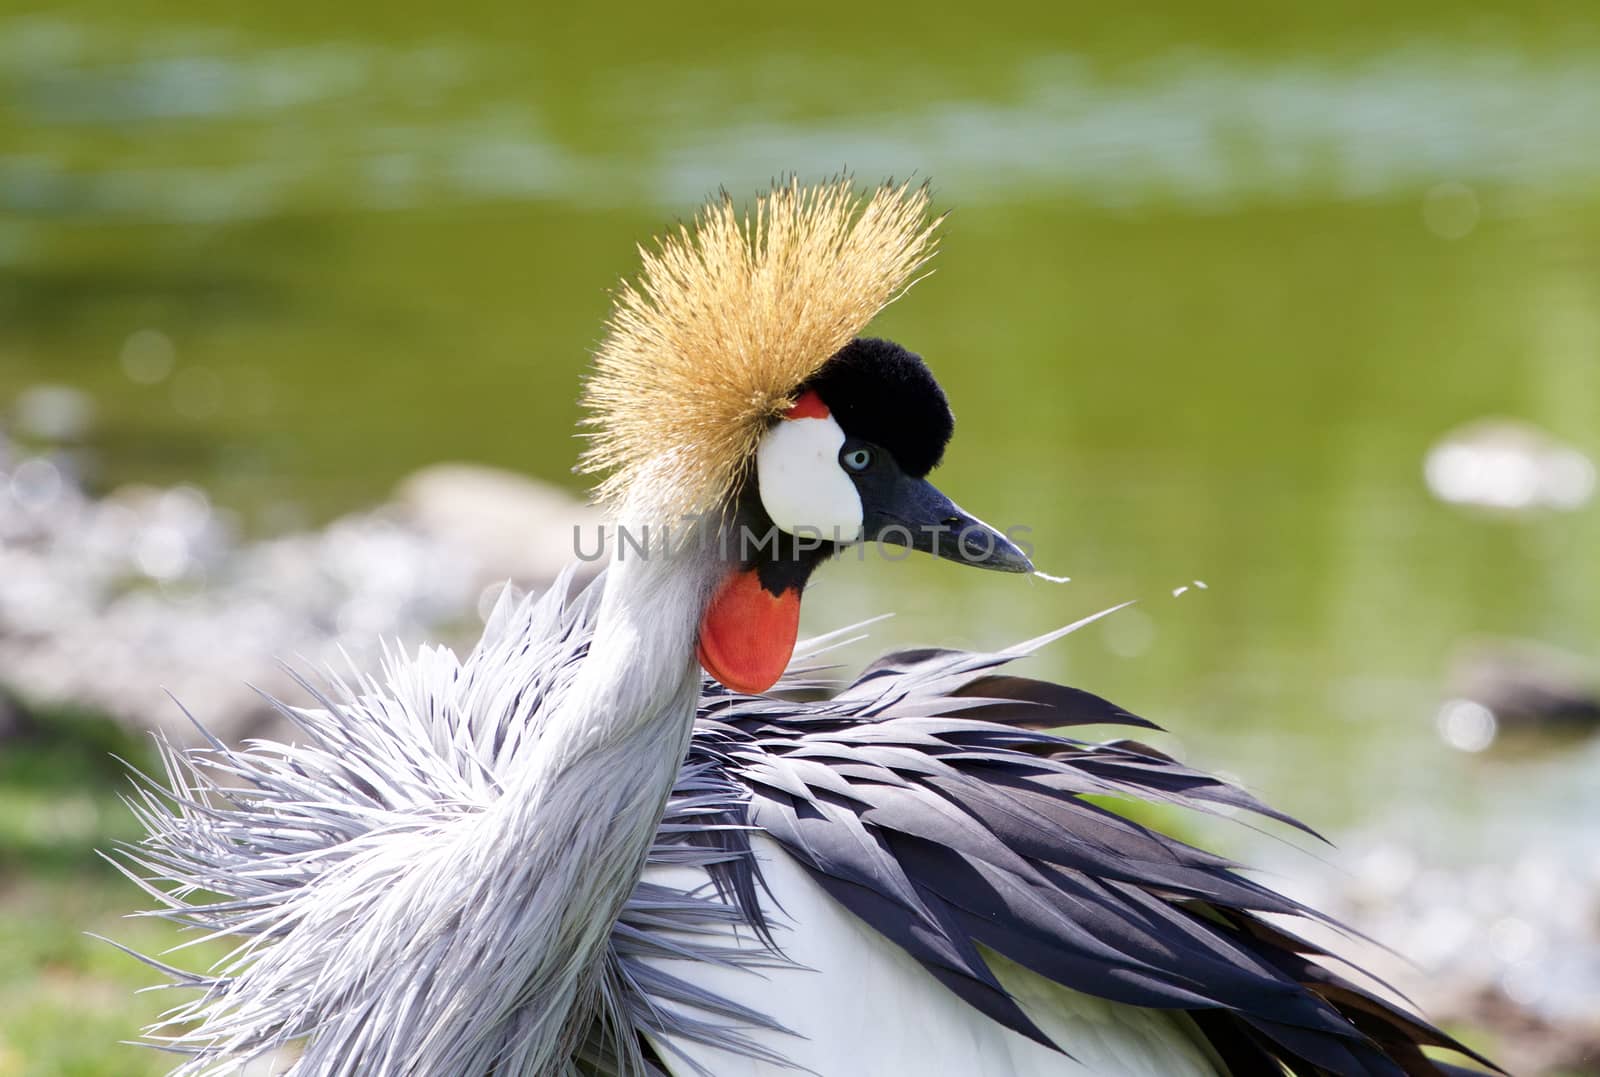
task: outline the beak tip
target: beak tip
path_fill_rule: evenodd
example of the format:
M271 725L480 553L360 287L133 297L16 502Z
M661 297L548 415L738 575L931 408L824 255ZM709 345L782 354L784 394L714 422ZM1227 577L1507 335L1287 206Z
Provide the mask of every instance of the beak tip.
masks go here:
M865 532L878 539L920 550L960 564L996 571L1022 574L1035 572L1030 556L1007 535L963 511L924 479L906 482L895 504L879 514L880 520Z
M987 526L979 524L977 528L982 528L982 538L974 540L972 549L963 544L961 559L973 566L998 571L1021 574L1032 573L1034 568L1031 558L1010 540Z

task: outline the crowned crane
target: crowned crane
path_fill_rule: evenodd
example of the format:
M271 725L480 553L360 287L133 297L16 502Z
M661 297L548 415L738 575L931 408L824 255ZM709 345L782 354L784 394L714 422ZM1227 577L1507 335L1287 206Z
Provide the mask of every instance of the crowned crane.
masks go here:
M1461 1071L1423 1048L1475 1054L1366 984L1334 972L1287 924L1325 918L1239 873L1234 864L1108 810L1106 796L1199 809L1230 806L1293 822L1240 791L1131 740L1095 744L1049 731L1083 724L1149 725L1097 696L1002 670L1070 629L992 654L929 649L889 653L831 698L797 703L782 690L810 686L827 639L796 647L801 594L812 573L848 543L884 541L1005 573L1032 571L1024 552L928 483L952 433L952 412L925 362L901 346L860 334L912 281L935 247L926 188L888 184L869 194L841 182L777 185L742 217L725 197L645 253L639 282L622 285L586 390L599 499L635 538L617 542L602 577L580 591L566 578L539 598L503 597L465 660L442 648L389 657L381 676L303 682L308 706L278 705L298 729L292 742L162 749L166 773L133 798L148 835L121 855L166 917L239 943L217 966L197 972L152 960L177 984L199 990L147 1034L184 1055L176 1074L233 1073L241 1060L286 1048L292 1074L614 1077L815 1074L821 1077L1264 1074L1435 1074Z

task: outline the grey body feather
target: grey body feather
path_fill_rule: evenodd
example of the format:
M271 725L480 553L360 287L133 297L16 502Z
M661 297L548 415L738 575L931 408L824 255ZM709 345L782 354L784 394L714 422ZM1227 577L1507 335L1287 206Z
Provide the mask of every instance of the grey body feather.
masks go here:
M902 948L977 1010L1027 1036L1044 1037L984 964L985 947L1056 983L1128 1005L1187 1011L1233 1072L1450 1073L1417 1048L1459 1044L1313 961L1318 952L1260 917L1317 915L1238 874L1231 864L1119 817L1083 797L1117 795L1201 809L1223 804L1284 818L1243 793L1134 743L1087 744L1038 731L1072 724L1149 724L1089 693L999 672L1055 635L994 655L931 650L887 655L836 697L812 704L738 695L697 678L636 704L655 716L620 737L615 724L565 726L581 697L588 715L603 696L582 678L609 615L639 631L684 631L630 622L628 609L600 611L596 586L569 600L565 581L539 600L501 600L478 647L462 661L438 648L388 660L383 682L335 683L313 709L281 707L303 733L298 743L164 751L165 781L148 784L135 804L150 837L123 852L126 869L163 903L157 914L242 942L231 958L203 975L160 966L200 996L177 1007L151 1039L188 1054L178 1074L222 1073L244 1057L301 1041L297 1074L546 1074L627 1077L693 1069L685 1060L655 1056L648 1043L697 1042L777 1063L771 1018L655 969L653 959L679 957L756 969L785 961L764 928L750 828L768 833L844 906ZM638 881L645 863L693 867L704 884L685 889ZM570 779L558 797L529 787L530 773L547 782L553 739Z
M687 746L700 681L692 663L677 659L656 669L647 655L691 655L693 623L669 612L699 608L692 579L675 579L671 563L638 561L568 606L557 593L515 611L502 609L481 643L462 663L442 648L388 661L383 684L363 679L314 694L319 709L280 707L302 733L298 744L251 743L236 751L216 743L206 752L163 751L170 797L149 788L136 805L151 837L125 854L134 871L169 884L163 914L243 942L220 969L181 980L204 988L155 1032L157 1040L193 1055L177 1073L219 1073L233 1060L298 1040L305 1044L297 1072L321 1074L551 1073L611 1043L621 1072L641 1072L636 1035L596 1036L595 1029L632 1022L615 998L627 965L608 966L614 923L632 894L642 915L668 915L689 922L728 914L715 901L686 905L635 889ZM676 812L691 811L720 787L712 776L688 774ZM622 931L614 948L622 956L642 942ZM721 855L673 845L671 858Z

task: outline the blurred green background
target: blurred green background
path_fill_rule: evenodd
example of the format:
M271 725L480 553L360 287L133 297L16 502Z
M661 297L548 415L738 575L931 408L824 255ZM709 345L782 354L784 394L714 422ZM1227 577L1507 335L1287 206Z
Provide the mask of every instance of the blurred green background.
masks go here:
M1600 634L1600 514L1579 488L1558 507L1484 511L1442 500L1423 478L1429 450L1465 423L1506 416L1584 458L1600 453L1600 20L1586 0L1526 4L1514 17L1470 0L1330 5L973 6L957 13L894 5L599 5L563 10L491 0L436 4L105 2L42 7L10 0L0 11L0 407L42 384L81 390L97 415L79 458L94 490L131 482L199 485L257 536L316 524L385 498L398 478L441 458L495 463L572 487L576 389L616 280L636 266L635 246L722 187L744 200L779 175L928 178L949 219L935 272L874 327L926 356L955 404L959 428L939 484L992 523L1029 525L1040 567L1074 578L1065 586L958 572L943 564L844 563L825 572L805 611L813 630L894 609L855 662L889 641L998 646L1132 597L1139 607L1052 649L1042 666L1157 719L1190 761L1225 772L1337 838L1379 833L1425 865L1508 871L1531 840L1599 869L1600 753L1590 741L1464 752L1441 735L1448 667L1466 641L1485 635L1535 640L1592 660ZM131 936L114 918L143 899L95 864L88 850L127 832L99 741L74 734L9 748L0 783L0 1073L159 1073L161 1059L118 1046L159 1003L130 1008L126 988L147 978L132 962L75 934L82 927ZM1211 840L1253 849L1234 827Z

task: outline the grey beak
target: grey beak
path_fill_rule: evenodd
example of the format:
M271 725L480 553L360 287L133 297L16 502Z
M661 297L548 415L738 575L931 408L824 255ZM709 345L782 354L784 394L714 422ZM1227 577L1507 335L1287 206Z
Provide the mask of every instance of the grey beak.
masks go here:
M963 564L999 571L1022 573L1034 571L1032 561L1016 544L1000 532L962 510L927 480L903 478L895 485L892 497L864 522L865 539L905 546Z

